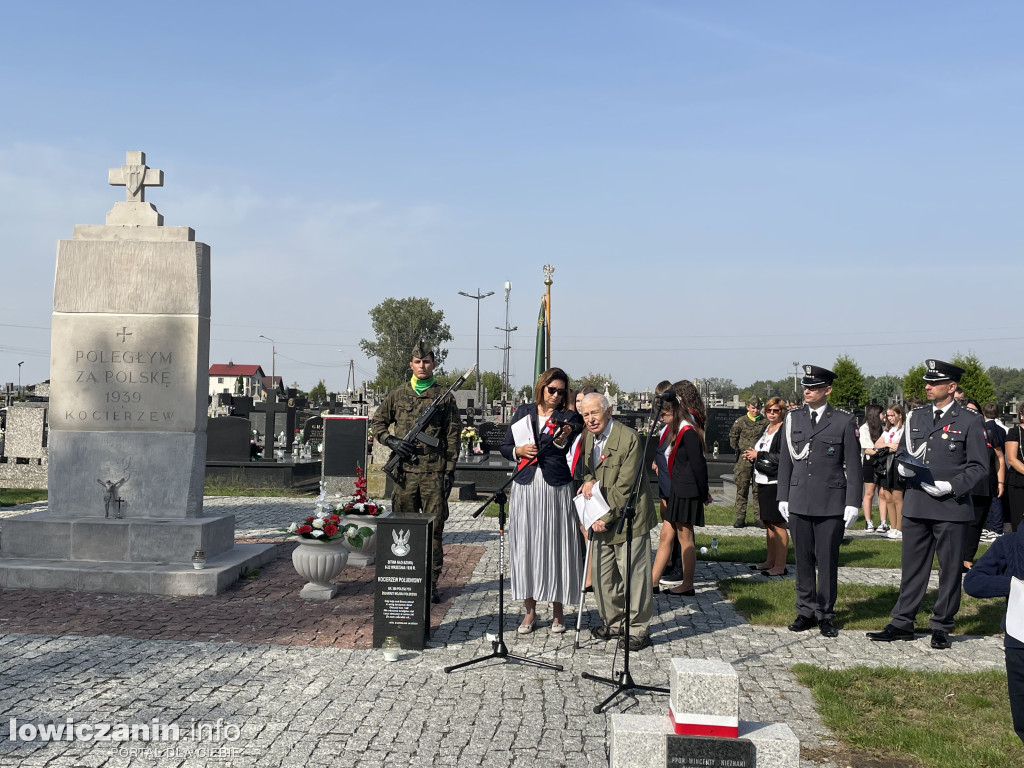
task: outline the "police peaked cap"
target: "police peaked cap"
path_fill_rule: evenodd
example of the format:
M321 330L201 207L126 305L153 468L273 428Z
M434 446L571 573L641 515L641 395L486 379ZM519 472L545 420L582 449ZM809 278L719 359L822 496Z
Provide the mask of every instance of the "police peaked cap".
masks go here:
M803 366L804 371L804 375L801 381L802 387L815 387L831 385L833 381L837 378L836 374L830 370L814 365L807 364Z
M926 360L926 371L922 379L927 382L935 382L947 380L958 382L965 372L963 368L943 361L932 359Z

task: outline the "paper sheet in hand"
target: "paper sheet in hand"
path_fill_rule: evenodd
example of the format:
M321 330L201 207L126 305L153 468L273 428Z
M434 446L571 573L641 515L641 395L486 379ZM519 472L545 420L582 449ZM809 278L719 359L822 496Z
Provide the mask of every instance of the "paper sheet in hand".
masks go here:
M512 424L511 428L516 447L535 444L535 440L529 414Z
M595 482L592 488L592 495L590 499L585 499L581 492L573 499L579 519L586 530L590 529L594 522L609 512L610 508L600 491L599 483Z
M1015 577L1011 577L1011 584L1006 616L1006 633L1019 641L1024 642L1024 581Z

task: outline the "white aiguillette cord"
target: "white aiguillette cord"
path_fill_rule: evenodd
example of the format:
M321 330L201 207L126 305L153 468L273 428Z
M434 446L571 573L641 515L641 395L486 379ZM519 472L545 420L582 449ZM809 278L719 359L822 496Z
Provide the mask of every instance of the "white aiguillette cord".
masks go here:
M927 449L927 439L922 440L917 449L913 448L910 428L911 418L913 411L909 411L906 415L904 427L904 434L906 438L906 448L908 453L914 458L921 459L924 455Z
M809 453L810 445L810 437L807 442L799 453L794 450L793 445L791 431L792 433L792 423L791 414L787 414L785 419L787 446L793 462L804 460Z

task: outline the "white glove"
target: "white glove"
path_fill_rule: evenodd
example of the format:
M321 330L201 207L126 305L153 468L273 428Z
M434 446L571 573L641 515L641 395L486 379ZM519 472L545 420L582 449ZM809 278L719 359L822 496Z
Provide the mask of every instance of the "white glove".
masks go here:
M778 503L778 509L783 518L786 523L788 523L789 517L788 501L782 501Z
M931 496L936 497L947 495L952 493L952 487L950 482L941 480L932 485L933 484L922 483L920 487Z
M858 518L860 510L857 506L846 506L844 512L844 527L848 529Z
M902 463L898 463L897 468L898 474L902 477L906 478L913 477L915 473L911 470L905 467Z

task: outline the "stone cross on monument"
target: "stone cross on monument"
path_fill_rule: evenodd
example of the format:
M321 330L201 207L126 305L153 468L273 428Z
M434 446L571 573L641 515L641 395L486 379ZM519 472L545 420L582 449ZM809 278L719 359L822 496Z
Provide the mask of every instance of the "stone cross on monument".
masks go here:
M145 153L140 151L127 151L126 156L126 164L118 168L108 169L108 184L114 186L126 186L126 202L145 202L145 186L163 187L163 170L148 168L145 164Z
M163 187L163 170L148 168L145 164L145 153L140 151L127 151L126 156L126 163L119 168L113 168L108 170L108 183L113 186L124 186L126 190L126 200L115 202L113 209L106 214L106 226L141 227L163 226L163 217L151 203L145 202L145 187Z

